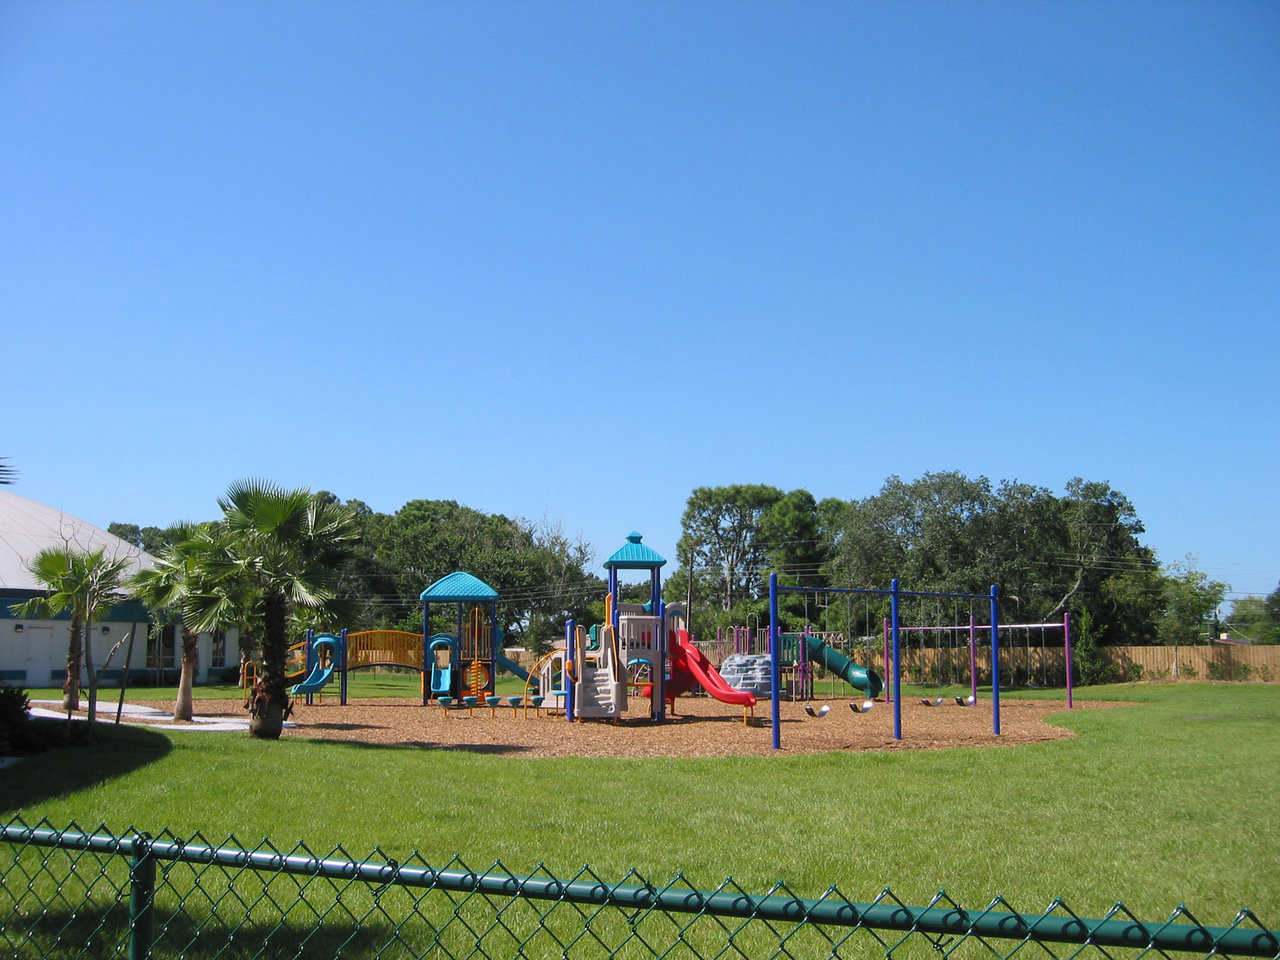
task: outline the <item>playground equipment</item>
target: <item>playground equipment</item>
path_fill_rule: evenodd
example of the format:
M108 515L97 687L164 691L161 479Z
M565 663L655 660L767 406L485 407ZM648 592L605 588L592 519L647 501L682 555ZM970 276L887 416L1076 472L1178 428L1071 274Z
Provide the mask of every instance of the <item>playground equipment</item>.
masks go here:
M498 592L480 579L464 571L456 571L436 581L423 591L419 598L423 605L422 662L430 665L431 684L423 684L422 699L424 707L432 697L448 696L466 703L468 698L479 698L494 694L495 675L499 662L499 648L503 633L497 622ZM456 607L456 634L430 634L432 605L451 604Z
M335 670L345 671L345 658L347 634L344 629L339 636L326 633L317 635L308 630L306 644L308 673L305 680L292 686L289 691L290 695L306 694L308 706L312 703L311 696L329 683Z
M967 624L899 626L899 634L914 634L921 638L915 652L921 682L942 685L967 675L970 690L969 697L954 697L957 706L974 706L978 700L979 677L990 675L992 652L982 650L986 663L980 663L978 633L994 634L996 641L991 649L998 658L1002 649L1008 653L1000 667L1001 672L1007 669L1016 680L1019 675L1028 687L1048 686L1057 669L1050 670L1049 655L1058 645L1046 643L1046 634L1061 631L1062 677L1065 682L1069 709L1073 707L1073 677L1069 612L1064 614L1061 622L997 624L977 624L973 615L969 615ZM883 620L883 647L887 673L892 669L889 659L891 625L889 619ZM1031 638L1034 630L1039 636L1039 664L1032 665L1032 647ZM967 671L955 665L957 650L967 649ZM924 646L924 638L930 635L939 638L932 648ZM1022 641L1023 664L1018 668L1019 637ZM1017 683L1001 682L1004 689L1014 688ZM1033 683L1038 672L1042 684Z
M566 653L564 647L558 647L538 659L527 673L523 698L524 714L527 718L529 707L535 708L535 715L541 715L542 710L564 710L567 696L567 686L570 682L569 672L566 667Z
M585 632L570 620L566 625L565 649L567 656L564 669L571 682L565 687L567 719L615 718L627 709L629 691L634 690L649 700L651 719L665 720L668 706L674 711L676 697L699 686L719 701L744 706L747 722L756 697L730 686L689 638L684 604L666 604L661 597L661 569L667 560L642 543L642 534L632 531L626 541L604 564L608 574L605 623ZM619 602L620 573L625 570L646 571L650 578L650 601L640 604Z
M905 598L932 598L967 602L972 610L974 604L982 601L990 605L990 638L992 654L992 715L993 733L998 736L1000 732L998 632L998 587L992 584L988 595L902 591L897 579L892 579L889 591L826 587L819 588L779 585L776 573L769 576L770 628L770 646L773 652L772 735L774 749L780 749L779 682L779 596L785 594L818 593L852 597L858 595L866 597L887 598L890 604L890 634L892 641L892 667L894 719L894 739L902 739L901 716L901 682L900 603Z

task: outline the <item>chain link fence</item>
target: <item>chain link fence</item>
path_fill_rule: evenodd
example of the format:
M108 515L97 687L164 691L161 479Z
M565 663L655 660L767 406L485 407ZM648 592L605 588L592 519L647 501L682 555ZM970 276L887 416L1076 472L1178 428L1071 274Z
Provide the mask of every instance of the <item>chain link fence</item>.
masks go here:
M1067 960L1089 953L1115 959L1147 956L1280 957L1280 936L1243 908L1228 927L1204 926L1181 905L1164 921L1142 922L1119 902L1101 918L1083 918L1058 899L1041 912L1021 913L999 896L982 909L966 909L941 891L924 907L907 906L887 888L869 904L850 901L834 885L817 898L798 897L781 881L762 893L749 893L730 878L709 891L697 889L681 875L656 883L633 869L619 879L605 879L586 867L563 879L542 868L519 876L497 862L476 870L457 857L435 867L416 854L400 863L376 849L368 858L352 858L339 846L320 856L302 845L283 851L266 843L245 849L232 838L216 846L202 837L66 828L14 819L0 833L10 857L0 857L0 949L15 957L108 957L276 958L364 957L391 958L711 958L935 958L1011 958L1022 951Z

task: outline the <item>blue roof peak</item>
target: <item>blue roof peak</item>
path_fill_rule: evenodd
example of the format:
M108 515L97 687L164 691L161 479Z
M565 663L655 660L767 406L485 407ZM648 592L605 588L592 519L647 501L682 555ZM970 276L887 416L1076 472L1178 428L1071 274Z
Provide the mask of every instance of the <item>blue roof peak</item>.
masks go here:
M498 599L498 592L482 580L464 571L456 571L438 580L422 592L420 599L424 601L439 602L473 602Z
M633 530L627 537L627 542L604 563L605 569L638 569L653 570L664 566L667 560L642 542L642 535Z

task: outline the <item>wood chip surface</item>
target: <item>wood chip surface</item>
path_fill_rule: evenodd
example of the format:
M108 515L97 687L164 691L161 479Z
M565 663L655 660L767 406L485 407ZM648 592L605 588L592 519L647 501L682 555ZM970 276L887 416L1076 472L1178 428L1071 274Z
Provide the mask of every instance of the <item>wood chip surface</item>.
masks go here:
M352 701L344 708L334 695L307 707L299 697L284 737L400 746L424 749L448 749L524 757L722 757L772 754L769 702L758 703L751 725L744 725L742 709L704 697L679 698L676 716L661 724L648 719L648 700L631 699L631 709L618 723L595 720L569 724L562 715L548 716L502 706L492 713L487 706L445 711L434 702L425 708L416 700L392 699ZM903 698L901 741L893 739L893 705L879 700L868 713L853 713L847 699L808 701L814 711L829 703L829 713L817 718L806 715L804 703L783 701L780 711L781 751L789 754L902 749L938 749L965 746L1014 746L1075 736L1069 730L1045 721L1047 716L1067 710L1064 700L1001 700L1001 736L993 735L991 701L982 699L975 707L959 707L949 698L939 707L924 706L919 698ZM238 701L197 700L199 715L244 719L245 711ZM1076 701L1075 710L1119 705L1094 701Z

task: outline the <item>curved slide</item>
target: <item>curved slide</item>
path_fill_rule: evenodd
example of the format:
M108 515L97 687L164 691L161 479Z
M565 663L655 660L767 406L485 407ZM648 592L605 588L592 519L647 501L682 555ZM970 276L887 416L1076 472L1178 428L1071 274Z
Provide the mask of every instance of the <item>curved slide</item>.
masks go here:
M809 659L837 675L854 688L863 691L870 699L878 696L883 691L883 679L873 670L860 666L817 638L804 636L806 654Z
M668 700L693 688L695 684L700 685L714 698L722 702L750 707L758 702L754 694L739 690L729 685L691 641L687 631L680 630L670 633L671 677L666 692Z
M313 693L322 689L331 679L333 672L333 664L332 659L327 666L323 666L319 663L315 664L307 678L290 689L290 695L305 694Z
M496 653L496 666L512 674L518 678L527 682L529 678L529 673L516 662L505 656L500 651Z

